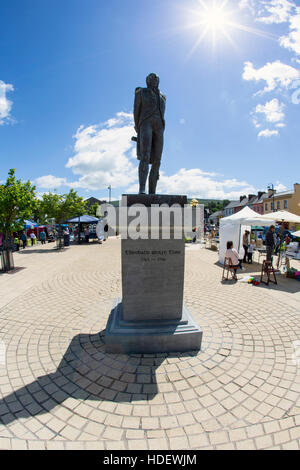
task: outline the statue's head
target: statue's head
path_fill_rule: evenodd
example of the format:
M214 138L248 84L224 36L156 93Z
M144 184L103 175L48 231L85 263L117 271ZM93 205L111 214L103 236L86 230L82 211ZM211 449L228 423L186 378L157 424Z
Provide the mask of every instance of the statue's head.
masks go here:
M159 84L159 76L154 73L152 73L148 75L146 79L147 86L153 88L158 88Z

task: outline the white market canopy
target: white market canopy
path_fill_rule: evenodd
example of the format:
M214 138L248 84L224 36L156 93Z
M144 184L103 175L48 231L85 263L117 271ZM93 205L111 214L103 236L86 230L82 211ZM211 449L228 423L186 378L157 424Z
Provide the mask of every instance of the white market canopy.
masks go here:
M245 208L231 216L225 217L220 220L220 225L231 224L235 225L256 226L269 226L273 224L276 219L274 218L268 218L259 214L248 207ZM273 215L272 213L268 215Z
M264 215L266 218L274 220L278 222L284 222L291 223L300 224L300 216L297 215L289 212L287 211L278 211L276 212L275 212Z
M300 230L297 231L292 233L292 235L296 237L300 237Z
M219 257L220 263L224 263L225 254L227 247L227 242L232 240L234 248L238 251L241 259L244 255L244 250L242 241L244 232L247 230L251 231L251 226L270 226L275 223L275 219L271 220L260 215L248 207L245 208L229 217L222 218L220 221L220 234Z

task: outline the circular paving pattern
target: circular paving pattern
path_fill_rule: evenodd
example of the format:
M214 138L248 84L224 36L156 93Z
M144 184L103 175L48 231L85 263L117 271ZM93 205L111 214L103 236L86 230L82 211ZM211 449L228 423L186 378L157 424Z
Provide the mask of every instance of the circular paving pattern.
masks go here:
M271 448L276 446L298 448L300 436L300 369L292 362L293 342L300 338L300 323L299 312L272 298L266 290L240 284L221 285L221 269L213 264L214 254L202 249L192 255L187 252L185 287L185 301L192 314L203 330L202 350L179 354L131 355L106 354L104 341L105 327L114 298L120 296L121 287L118 259L112 259L106 272L91 269L89 263L98 252L96 247L88 252L90 257L80 271L69 265L53 278L39 284L0 310L0 338L6 346L6 365L0 367L0 446L42 448L103 448L107 449L170 448ZM113 257L113 241L106 253Z

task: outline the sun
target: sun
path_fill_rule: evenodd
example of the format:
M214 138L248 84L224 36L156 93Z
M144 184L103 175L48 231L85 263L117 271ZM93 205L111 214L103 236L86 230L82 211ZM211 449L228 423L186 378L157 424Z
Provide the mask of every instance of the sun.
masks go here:
M238 49L238 41L234 41L232 36L238 31L252 34L275 40L279 39L272 34L254 28L239 21L239 15L240 11L236 6L236 0L197 0L198 7L192 10L186 9L188 15L187 22L184 29L195 29L198 33L198 37L187 58L191 57L204 39L211 39L213 51L215 50L218 43L222 43L224 39L229 42L236 49ZM230 8L234 6L234 11Z
M231 29L234 27L233 14L228 7L228 0L198 0L200 6L195 10L190 11L190 18L188 27L199 31L199 36L189 55L193 54L203 39L210 35L213 47L214 49L218 40L225 37L232 43L232 39L230 35Z
M222 31L227 27L225 26L230 26L229 12L225 11L224 7L220 6L213 5L213 6L204 10L200 15L200 22L208 29L214 32Z

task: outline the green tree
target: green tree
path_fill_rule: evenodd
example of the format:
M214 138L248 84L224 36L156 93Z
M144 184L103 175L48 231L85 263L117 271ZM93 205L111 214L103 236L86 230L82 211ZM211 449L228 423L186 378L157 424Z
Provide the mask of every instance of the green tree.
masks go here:
M61 195L57 193L45 193L39 203L39 215L42 221L46 221L51 218L51 220L53 217L58 225L66 221L67 219L81 215L82 215L87 211L86 204L82 197L78 196L77 192L72 188L69 193Z
M94 217L98 217L99 209L100 208L99 204L96 203L92 205L88 208L87 213L89 215Z
M215 212L222 210L228 205L230 201L228 200L219 201L215 200L215 201L213 200L208 202L208 207L210 211L211 215L212 214Z
M226 209L224 208L231 202L228 200L223 200L222 203L222 209Z
M61 239L61 224L67 220L73 217L79 216L84 214L87 210L86 205L82 197L78 196L77 192L72 188L69 193L61 195L56 193L45 193L42 198L42 199L38 204L39 217L41 221L45 222L51 219L55 219L56 223L59 224L59 239ZM61 247L61 241L60 244Z
M30 218L35 211L37 202L35 192L35 186L29 181L23 183L15 177L15 169L9 169L8 176L6 182L0 186L0 232L3 233L3 240L4 250L9 251L12 232L23 229L24 224L24 220ZM8 265L4 268L9 270L10 266L8 261ZM7 261L9 258L7 255Z

